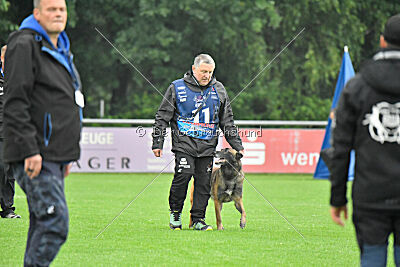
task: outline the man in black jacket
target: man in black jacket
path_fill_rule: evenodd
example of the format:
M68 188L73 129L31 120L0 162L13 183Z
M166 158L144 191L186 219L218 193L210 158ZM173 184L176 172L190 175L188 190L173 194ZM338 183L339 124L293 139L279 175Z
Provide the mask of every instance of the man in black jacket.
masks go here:
M211 226L205 223L206 208L210 197L210 182L213 160L213 156L218 140L217 131L219 126L224 132L225 137L230 145L238 151L243 151L243 146L233 119L233 113L227 93L224 87L213 75L215 63L211 56L204 54L200 54L195 58L192 70L187 72L182 79L176 80L168 87L163 100L156 114L153 130L153 152L156 157L161 157L166 127L170 124L172 136L172 151L175 155L175 173L170 190L169 200L170 210L170 228L174 230L182 230L181 214L186 196L188 184L192 176L194 176L194 182L193 205L191 211L194 230L212 230Z
M61 246L66 241L68 230L68 211L65 199L64 188L64 179L68 174L72 161L78 160L80 156L80 149L79 144L83 103L83 96L80 90L80 82L78 73L73 65L69 40L64 30L66 25L67 17L67 10L65 0L35 0L33 14L25 19L20 26L20 30L11 34L8 41L5 70L6 84L5 89L6 97L4 113L4 135L5 139L4 158L10 165L15 178L27 197L30 216L30 223L24 261L24 266L48 266L55 257Z
M346 196L348 168L350 160L350 152L353 148L356 152L355 175L352 191L353 207L353 219L361 255L361 266L386 266L388 236L394 233L394 250L396 266L400 266L400 74L400 14L390 17L387 22L380 43L382 50L377 53L346 86L342 93L335 116L336 124L333 130L333 148L331 156L331 200L331 216L334 222L344 226L341 216L342 212L347 219L347 200Z
M13 207L14 202L15 186L15 179L11 176L9 170L7 173L4 165L3 156L3 116L4 94L4 89L3 91L4 82L3 78L4 78L3 70L5 62L5 54L7 47L5 44L1 49L0 88L0 205L2 210L0 213L1 218L21 218L20 215L15 214L15 207Z

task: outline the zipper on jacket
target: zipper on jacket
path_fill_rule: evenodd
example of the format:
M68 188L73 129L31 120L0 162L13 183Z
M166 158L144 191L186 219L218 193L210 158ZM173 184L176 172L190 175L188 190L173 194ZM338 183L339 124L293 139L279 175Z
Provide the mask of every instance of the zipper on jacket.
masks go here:
M52 132L51 114L47 112L45 112L44 117L44 143L46 147L48 146Z

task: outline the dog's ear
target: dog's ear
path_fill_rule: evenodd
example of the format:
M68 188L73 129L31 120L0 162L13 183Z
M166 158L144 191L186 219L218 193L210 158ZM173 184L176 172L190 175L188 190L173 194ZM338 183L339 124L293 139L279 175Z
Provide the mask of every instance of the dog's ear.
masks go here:
M243 156L243 154L239 152L237 152L235 156L236 158L236 160L240 160Z

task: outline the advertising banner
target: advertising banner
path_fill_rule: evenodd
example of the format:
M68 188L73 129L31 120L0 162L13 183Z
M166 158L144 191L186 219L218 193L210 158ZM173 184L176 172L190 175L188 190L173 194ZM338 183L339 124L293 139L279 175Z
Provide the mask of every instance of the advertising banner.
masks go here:
M171 146L170 135L168 132L164 145L163 156L160 158L156 158L151 150L152 140L151 136L152 128L145 128L141 127L127 128L92 127L84 127L82 132L81 141L81 159L73 165L72 172L121 172L125 173L136 172L159 172L168 166L164 172L172 172L174 167L174 162L168 164L173 159L173 155L171 151Z
M163 155L160 159L155 157L151 149L152 140L151 136L152 128L148 127L119 128L107 127L83 127L81 142L81 159L73 165L72 172L120 172L124 173L139 172L173 172L174 164L171 148L171 141L169 131L164 144ZM319 152L324 134L324 130L320 129L313 130L297 129L239 129L245 149L245 155L242 160L245 173L313 173L319 158ZM229 147L229 145L221 135L219 147Z
M241 129L239 132L242 139L245 150L245 155L242 160L244 172L273 173L313 173L319 158L319 151L324 134L324 130L317 129L313 130L297 129ZM229 147L225 139L223 139L223 147Z

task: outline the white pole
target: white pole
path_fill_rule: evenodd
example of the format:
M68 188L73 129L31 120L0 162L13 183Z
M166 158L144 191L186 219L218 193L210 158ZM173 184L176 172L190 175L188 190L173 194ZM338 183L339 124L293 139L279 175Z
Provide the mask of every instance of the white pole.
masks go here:
M103 118L104 116L104 101L102 98L100 101L100 118Z

